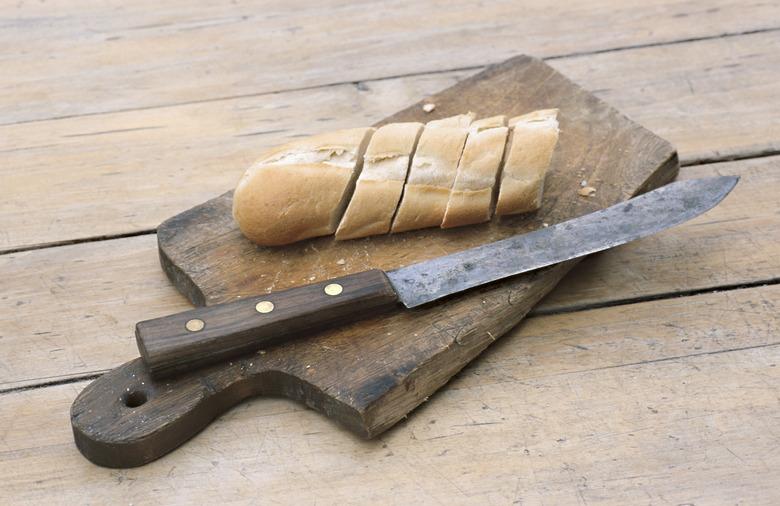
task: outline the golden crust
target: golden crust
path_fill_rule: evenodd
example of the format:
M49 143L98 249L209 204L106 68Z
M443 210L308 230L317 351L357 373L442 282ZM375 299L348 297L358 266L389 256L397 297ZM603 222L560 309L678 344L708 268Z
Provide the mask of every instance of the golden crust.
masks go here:
M519 117L510 119L509 123L513 126L504 162L496 208L496 215L520 214L536 210L540 207L545 177L558 139L557 109L549 109L530 113Z
M501 215L529 212L540 207L544 181L558 137L557 109L530 112L507 121L506 116L495 116L474 121L474 113L469 113L432 121L423 127L422 123L394 123L378 128L360 128L335 131L297 140L267 152L244 175L234 193L233 214L244 236L261 245L271 246L287 244L307 238L335 233L337 240L437 226L447 228L489 221L496 194L495 213ZM499 185L496 180L503 161Z
M352 176L352 170L322 164L303 164L279 166L259 166L247 171L235 190L233 201L233 215L243 234L253 242L266 246L282 245L313 237L332 234L335 230L341 211L340 207L343 196L350 183Z
M376 129L370 127L339 130L323 133L299 139L275 148L264 153L254 165L312 163L325 163L347 167L354 166L359 160L361 152L370 135Z
M365 156L366 161L374 161L397 156L410 156L413 151L423 127L423 123L410 122L406 123L393 123L385 125L377 129L374 133L366 151Z

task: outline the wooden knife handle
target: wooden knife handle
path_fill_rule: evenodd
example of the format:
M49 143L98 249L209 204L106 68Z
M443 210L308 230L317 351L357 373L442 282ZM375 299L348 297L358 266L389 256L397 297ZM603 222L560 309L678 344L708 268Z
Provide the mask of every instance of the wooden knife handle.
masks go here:
M136 326L136 340L142 357L153 377L160 378L255 351L264 347L320 330L330 328L401 307L396 294L384 272L380 270L371 270L326 281L223 304L196 309L160 318L139 322Z

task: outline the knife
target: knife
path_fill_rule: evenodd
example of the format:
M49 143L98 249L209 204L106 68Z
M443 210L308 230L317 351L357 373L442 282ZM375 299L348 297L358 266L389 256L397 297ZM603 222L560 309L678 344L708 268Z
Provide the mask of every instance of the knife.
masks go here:
M371 270L298 287L140 322L136 326L136 340L142 357L153 377L160 378L227 359L317 331L387 312L414 308L475 287L621 245L688 221L714 207L733 189L739 178L734 175L676 182L610 207L548 227L389 271Z

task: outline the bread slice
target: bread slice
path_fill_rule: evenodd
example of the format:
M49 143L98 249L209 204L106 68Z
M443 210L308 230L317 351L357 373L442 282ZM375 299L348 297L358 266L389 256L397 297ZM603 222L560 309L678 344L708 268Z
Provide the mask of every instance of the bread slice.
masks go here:
M456 121L450 118L429 123L422 132L413 158L401 201L391 228L393 233L423 228L440 226L443 220L451 188L456 177L458 164L468 133L467 128L459 126L447 126L445 125L471 123L470 115L460 115Z
M373 132L374 128L361 128L333 132L314 136L290 143L267 153L245 173L234 192L233 203L233 215L243 234L257 244L270 246L283 245L307 238L332 234L336 229L354 188L355 181L362 166L363 153Z
M450 194L441 228L448 228L489 221L492 215L492 204L497 176L505 149L508 132L506 125L506 116L501 115L479 120L472 123L458 167L455 181Z
M393 216L400 200L407 174L411 157L423 128L422 123L392 123L381 127L374 133L365 153L363 168L346 211L336 231L335 236L337 240L349 239L387 233L390 228Z
M500 180L500 188L495 211L496 215L508 215L530 212L540 208L545 176L550 164L553 152L558 140L557 108L537 111L510 119L509 124L511 129Z

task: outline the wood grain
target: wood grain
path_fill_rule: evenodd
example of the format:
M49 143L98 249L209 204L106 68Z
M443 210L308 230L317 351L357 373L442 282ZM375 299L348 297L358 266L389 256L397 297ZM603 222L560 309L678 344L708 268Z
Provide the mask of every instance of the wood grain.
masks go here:
M507 1L476 4L467 0L458 0L445 3L405 1L362 3L248 0L227 7L183 0L160 3L147 0L129 3L116 0L98 3L83 0L43 9L27 4L8 3L0 9L0 17L7 19L0 34L5 79L1 80L0 122L7 123L195 102L269 92L497 63L522 51L544 57L774 28L778 27L779 10L775 2L757 2L747 7L740 0L626 0L617 4L603 0L587 0L574 7L537 0L520 3Z
M0 186L10 189L0 201L0 251L77 239L150 230L169 217L232 188L244 170L263 149L295 136L374 122L470 74L463 72L418 76L331 87L208 103L74 118L0 127ZM777 149L780 115L780 53L777 32L678 44L668 48L653 47L553 60L550 64L602 98L620 105L621 110L675 144L684 163L729 156L763 153Z
M679 149L682 164L779 153L780 149L780 110L773 109L780 96L778 77L780 66L780 31L684 44L646 48L628 52L621 57L613 53L555 60L553 66L583 84L598 96L658 134L669 140Z
M363 441L310 410L284 399L258 399L232 410L178 452L144 467L122 471L98 468L81 457L72 444L66 413L70 403L86 382L5 394L0 415L0 472L5 477L4 498L11 503L82 502L85 496L98 503L144 504L206 502L314 503L363 504L367 503L528 504L573 504L716 503L772 505L780 500L776 484L778 407L776 393L780 387L780 329L775 315L780 301L780 287L773 286L643 303L572 314L531 318L504 338L402 424L373 441Z
M255 394L285 395L320 411L364 437L374 437L396 423L517 322L576 264L574 260L486 286L432 305L364 321L317 334L170 379L154 381L140 359L123 365L91 383L74 402L71 410L75 440L82 453L94 462L114 468L142 465L174 449L231 406ZM558 107L561 135L545 182L545 198L538 213L501 218L488 224L450 231L427 229L354 241L336 241L330 237L318 238L281 248L259 248L242 236L232 219L230 195L220 197L166 221L158 230L161 263L177 287L196 303L209 305L295 286L300 277L322 276L326 279L371 268L386 270L541 227L543 222L557 223L605 207L672 180L678 169L676 153L668 143L629 120L536 58L518 57L489 69L431 97L437 107L432 117L445 117L470 109L480 117ZM426 116L419 103L383 121L419 121ZM577 194L582 178L602 182L596 195L587 199Z
M153 377L160 379L244 355L312 333L342 326L382 314L401 311L403 307L386 274L380 270L372 269L297 287L208 307L203 307L155 319L142 321L136 325L136 338L141 356ZM188 324L193 321L201 323L200 328L189 329ZM338 287L338 292L328 293L328 287ZM269 305L264 312L258 309L261 304Z
M104 372L138 355L132 330L136 321L182 311L192 307L172 286L159 267L154 235L59 247L0 256L0 279L5 280L0 300L0 390ZM615 303L619 301L728 286L757 283L775 278L780 270L780 220L773 197L780 193L780 156L760 159L683 168L681 178L731 174L741 175L740 183L723 203L698 219L658 235L582 261L537 307L538 311L570 311L586 305Z

